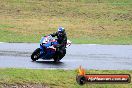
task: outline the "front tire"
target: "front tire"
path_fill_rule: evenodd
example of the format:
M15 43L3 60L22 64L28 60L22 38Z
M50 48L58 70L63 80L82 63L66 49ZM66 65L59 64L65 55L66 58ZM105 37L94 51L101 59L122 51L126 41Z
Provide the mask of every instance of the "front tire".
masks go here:
M32 61L35 61L39 59L40 53L40 48L38 48L32 53L31 57Z

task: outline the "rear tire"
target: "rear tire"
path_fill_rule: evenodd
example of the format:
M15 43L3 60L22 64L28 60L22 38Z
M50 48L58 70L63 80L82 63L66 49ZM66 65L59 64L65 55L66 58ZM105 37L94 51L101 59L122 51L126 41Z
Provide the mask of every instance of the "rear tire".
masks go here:
M31 57L32 61L35 61L39 59L40 53L40 48L38 48L32 53Z
M66 52L65 50L64 52L54 56L53 58L55 63L60 61L64 56L65 56Z
M54 59L54 63L61 61L59 59L59 55L56 55L52 58Z

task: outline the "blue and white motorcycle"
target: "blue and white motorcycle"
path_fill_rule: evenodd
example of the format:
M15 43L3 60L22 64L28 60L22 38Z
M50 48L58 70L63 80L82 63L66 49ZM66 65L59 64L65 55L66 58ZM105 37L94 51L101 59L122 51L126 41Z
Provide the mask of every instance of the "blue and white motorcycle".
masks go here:
M45 37L43 37L41 38L40 43L40 47L35 50L32 54L31 57L32 61L35 61L41 58L45 60L48 60L53 59L55 63L56 62L59 61L64 57L66 53L66 49L62 51L64 52L63 53L58 55L56 53L56 48L53 47L58 44L57 40L55 39L50 35L49 35ZM70 46L71 45L71 41L69 40L67 40L66 48Z

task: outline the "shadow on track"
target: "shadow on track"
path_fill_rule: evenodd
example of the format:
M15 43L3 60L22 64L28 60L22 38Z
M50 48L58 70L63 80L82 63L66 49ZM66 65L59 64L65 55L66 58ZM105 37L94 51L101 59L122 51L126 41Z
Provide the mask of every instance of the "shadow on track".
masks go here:
M41 64L54 65L58 65L56 66L60 65L63 65L65 63L61 62L56 62L56 63L53 61L35 61L33 62Z

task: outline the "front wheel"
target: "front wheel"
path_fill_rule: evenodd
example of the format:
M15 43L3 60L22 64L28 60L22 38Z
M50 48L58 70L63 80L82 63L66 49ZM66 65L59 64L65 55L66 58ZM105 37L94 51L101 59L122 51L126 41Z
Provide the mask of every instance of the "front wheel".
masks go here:
M32 61L35 61L39 59L40 53L40 48L38 48L32 53L31 57Z

